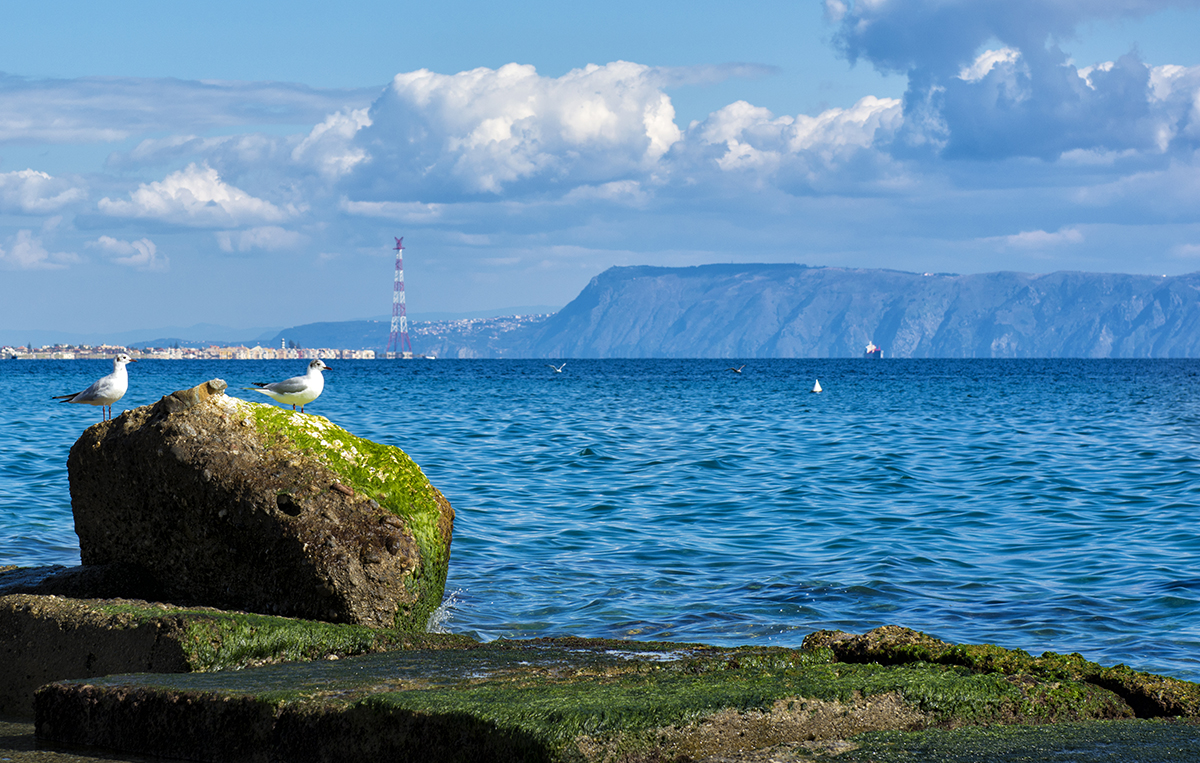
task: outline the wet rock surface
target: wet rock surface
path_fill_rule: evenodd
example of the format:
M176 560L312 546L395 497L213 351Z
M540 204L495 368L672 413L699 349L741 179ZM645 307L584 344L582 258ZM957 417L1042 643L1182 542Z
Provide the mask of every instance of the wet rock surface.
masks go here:
M815 635L813 648L740 647L564 638L402 648L382 653L220 672L106 677L49 684L36 692L37 734L60 743L96 745L115 750L204 760L333 761L375 759L438 761L736 761L801 760L853 753L873 734L1049 724L1079 724L1099 747L1121 728L1086 724L1138 722L1139 712L1116 692L1090 682L1028 673L1022 653L983 644L993 661L973 667L916 660L841 662L827 642L873 643L898 640L930 646L938 640L908 629L888 628L865 634ZM1180 715L1165 736L1196 747L1196 715ZM904 756L904 739L884 738L871 749L899 749L897 760L923 760ZM1019 738L1011 747L1023 755Z
M84 568L71 588L68 574L53 581L76 595L88 587L78 583L102 568L103 595L147 596L173 602L321 620L421 630L443 595L453 524L453 508L400 449L356 438L323 418L227 397L223 380L213 380L89 428L71 449L68 465L73 510Z
M1133 670L1123 665L1104 667L1075 653L1064 655L1048 652L1036 658L1022 650L1011 650L992 645L959 645L948 643L914 630L897 626L883 626L863 634L851 634L839 631L818 631L806 637L803 644L805 649L829 649L837 661L851 663L876 663L886 665L923 662L965 667L976 671L1028 676L1030 680L1050 681L1067 680L1101 687L1117 694L1133 713L1142 718L1200 716L1200 686L1190 682Z

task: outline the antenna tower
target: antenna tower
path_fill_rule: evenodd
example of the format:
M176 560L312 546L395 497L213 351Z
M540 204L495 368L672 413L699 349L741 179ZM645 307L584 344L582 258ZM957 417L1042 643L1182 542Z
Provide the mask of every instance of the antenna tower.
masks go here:
M408 331L406 312L404 279L403 275L402 252L404 248L402 243L403 237L395 238L396 259L390 339L386 355L388 359L400 358L405 359L413 359L413 353Z

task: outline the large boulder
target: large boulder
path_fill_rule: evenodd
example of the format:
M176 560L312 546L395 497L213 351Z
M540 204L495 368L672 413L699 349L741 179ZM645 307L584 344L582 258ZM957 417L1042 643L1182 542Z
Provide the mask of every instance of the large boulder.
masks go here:
M225 396L225 382L213 380L89 428L69 451L68 467L73 509L83 565L131 570L169 601L319 620L421 631L443 597L455 512L404 451L353 436L324 418Z

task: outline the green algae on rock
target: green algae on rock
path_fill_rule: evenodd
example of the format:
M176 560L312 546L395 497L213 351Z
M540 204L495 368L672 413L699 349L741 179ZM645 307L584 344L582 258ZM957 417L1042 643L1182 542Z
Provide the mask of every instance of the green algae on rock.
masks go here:
M1101 687L1117 694L1139 718L1200 716L1200 686L1187 681L1136 671L1123 665L1105 668L1074 653L1063 656L1049 651L1037 658L1020 649L1012 650L993 645L951 644L914 630L897 626L884 626L860 635L850 634L839 631L817 631L804 639L806 649L829 649L839 662L897 664L926 662L964 667L975 672L1025 677L1034 681L1069 681Z
M369 759L419 759L423 761L648 761L749 760L750 752L774 749L849 750L844 740L866 732L1131 719L1138 713L1118 693L1086 681L970 667L925 660L839 662L835 648L717 647L700 645L561 638L476 644L466 649L414 650L206 674L117 676L47 685L37 695L39 734L62 742L91 744L132 752L197 756L211 760L345 761ZM208 740L228 737L214 729L239 729L228 747ZM907 639L931 645L931 638L902 628Z
M90 600L28 594L0 595L0 714L32 718L34 691L43 684L69 678L92 678L109 674L135 672L175 673L219 671L283 662L331 659L386 650L421 649L469 649L478 643L462 635L419 633L349 624L337 624L204 608L186 608L135 600ZM8 575L0 569L0 587Z
M118 565L142 572L168 601L312 619L421 631L443 598L455 512L402 450L355 437L323 418L225 396L225 383L216 379L89 428L72 448L68 462L74 516L84 566Z

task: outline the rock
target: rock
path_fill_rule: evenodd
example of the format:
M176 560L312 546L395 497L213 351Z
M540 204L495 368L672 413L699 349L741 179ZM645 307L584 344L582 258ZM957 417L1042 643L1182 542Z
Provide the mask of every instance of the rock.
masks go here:
M33 718L35 689L47 683L68 678L93 678L111 674L205 672L231 670L289 661L338 658L370 652L412 649L469 649L478 643L466 636L406 632L362 626L309 621L198 607L183 608L160 603L119 598L87 599L5 592L13 588L45 586L64 574L62 567L48 577L45 570L0 569L0 716Z
M975 672L1008 675L1027 675L1037 680L1082 682L1114 692L1141 718L1174 717L1195 717L1200 715L1200 686L1191 682L1132 670L1126 666L1105 667L1085 659L1077 653L1062 655L1049 651L1036 658L1021 649L1007 649L994 645L950 644L913 629L890 625L880 627L860 635L824 630L810 634L804 639L803 648L814 651L828 650L836 661L844 663L869 663L893 665L923 662L965 667Z
M75 522L85 569L100 565L121 569L166 601L326 621L421 631L443 596L455 512L403 450L357 438L321 417L227 397L223 380L213 380L190 390L183 390L86 430L70 451L68 469Z

